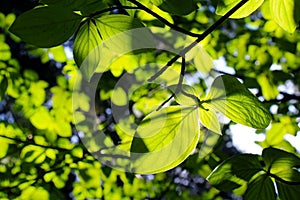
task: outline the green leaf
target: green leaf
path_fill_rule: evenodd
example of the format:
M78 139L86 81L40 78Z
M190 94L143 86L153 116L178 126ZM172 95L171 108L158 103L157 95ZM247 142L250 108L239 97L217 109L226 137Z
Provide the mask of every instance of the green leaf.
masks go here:
M55 46L61 44L70 38L78 27L83 17L75 13L71 10L62 7L50 6L45 7L39 7L28 11L24 13L17 18L9 29L12 33L16 35L26 42L37 46L47 48Z
M76 37L74 44L73 51L74 55L74 59L78 66L80 66L83 62L90 52L99 50L96 48L102 41L102 40L98 32L96 25L90 21L89 21L83 25L80 29ZM92 62L89 58L89 62L99 63L99 57L94 56L95 60L93 61ZM86 73L90 74L94 71ZM98 52L95 52L96 56Z
M150 173L159 173L170 169L178 165L186 159L197 145L199 136L199 127L197 119L197 107L170 106L149 114L142 122L137 129L135 136L132 142L131 148L132 170L137 173L141 173L145 174Z
M278 196L283 200L287 199L288 200L297 200L299 199L300 189L300 184L294 185L282 183L281 181L277 181L277 180L275 181L277 186L278 192Z
M0 144L1 148L0 155L0 159L4 158L6 155L9 148L9 143L8 139L0 137Z
M208 129L215 133L217 133L221 135L221 130L217 115L216 114L212 109L208 107L208 105L207 104L206 110L200 107L199 110L199 117L202 124Z
M288 0L282 1L274 0L270 0L269 4L270 6L271 15L274 21L285 30L291 33L295 31L297 26L300 19L299 11L296 11L298 10L300 5L299 0Z
M237 188L241 186L247 182L256 174L263 169L260 163L258 155L248 154L240 154L227 159L215 168L207 178L207 179L210 183L216 187L221 189L222 190L230 191Z
M243 18L248 16L260 7L264 1L265 0L250 0L246 3L233 14L229 17L232 18ZM219 15L224 15L231 9L241 1L239 0L222 0L224 1L220 1L217 7L216 12Z
M223 75L216 78L211 86L210 90L202 104L205 108L208 103L215 110L220 112L225 115L233 121L244 125L259 129L266 128L269 124L271 120L271 116L267 109L263 105L254 95L235 78L232 76L227 75Z
M300 184L300 174L299 170L300 164L300 158L293 154L279 149L272 148L268 148L263 151L262 155L264 159L266 165L266 169L272 174L275 175L281 179L288 182Z
M213 67L214 65L212 57L210 56L206 50L199 45L198 45L192 49L192 50L187 53L187 57L191 56L193 60L191 62L197 69L205 74L208 74Z
M0 60L8 61L11 57L11 51L9 45L4 42L0 41L0 50L1 48L0 55Z
M6 93L6 92L8 85L8 81L6 77L4 76L1 81L0 84L0 101L3 99Z
M38 146L30 145L26 145L22 150L20 156L21 159L24 159L25 162L31 163L33 162L37 164L43 163L46 157L45 151L47 151L43 148Z
M169 87L168 88L173 92L171 93L175 93L175 99L178 104L183 105L194 106L198 104L197 99L196 99L198 95L197 94L194 88L188 85L184 84L183 83L181 90L183 90L177 93L176 88L177 90L177 85L173 85Z
M172 14L181 16L182 15L186 15L196 10L198 7L194 0L183 0L185 1L179 0L151 0L152 3L157 6L164 11L165 11Z
M44 107L40 107L30 118L32 125L39 129L47 129L49 125L49 122L52 122L51 117L48 110Z
M114 56L107 55L102 51L100 52L100 48L103 50L100 46L103 41L108 39L117 34L126 31L136 28L143 27L143 25L137 20L131 17L125 15L115 14L113 15L109 15L87 21L80 29L76 37L74 45L74 59L79 67L85 59L89 55L89 61L92 67L92 69L98 66L100 59L99 53L105 61L106 59L107 65L105 67L110 64L110 60ZM117 38L114 38L115 42L113 45L113 41L105 45L109 45L110 52L112 55L113 51L120 51L120 49L127 48L131 43L130 35L124 36L118 39L124 40L121 44ZM123 47L126 43L127 47Z
M276 200L277 195L276 194L274 185L271 179L267 174L264 174L259 176L252 181L250 183L244 195L244 199L247 200L261 199L270 200Z
M257 76L257 80L261 87L264 98L267 100L275 99L279 93L279 92L276 85L275 86L269 74L265 73L262 73Z

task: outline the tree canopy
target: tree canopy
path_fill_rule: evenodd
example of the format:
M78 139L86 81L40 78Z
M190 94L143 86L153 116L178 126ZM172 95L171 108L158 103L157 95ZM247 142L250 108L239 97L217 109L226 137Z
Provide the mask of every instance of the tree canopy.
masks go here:
M122 0L26 0L19 2L2 0L0 11L0 199L219 199L280 199L297 200L300 193L300 166L299 147L292 140L300 137L299 99L300 75L300 2L296 0L279 1L275 0ZM255 129L257 135L263 136L264 140L255 142L263 149L260 155L242 152L232 144L232 126L237 124L244 125ZM239 134L243 135L243 128Z

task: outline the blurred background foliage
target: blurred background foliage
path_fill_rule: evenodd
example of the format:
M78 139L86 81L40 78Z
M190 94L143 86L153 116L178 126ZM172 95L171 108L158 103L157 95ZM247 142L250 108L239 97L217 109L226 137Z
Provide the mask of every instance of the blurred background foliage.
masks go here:
M164 173L153 175L138 175L118 171L102 165L86 150L74 125L72 110L72 91L78 68L72 56L73 37L62 45L45 49L26 44L7 30L18 15L38 5L37 0L1 0L0 13L0 159L0 199L193 199L239 199L245 190L233 191L221 191L205 180L215 167L228 158L241 152L232 145L230 125L234 122L225 121L222 132L224 136L212 135L203 128L198 146L194 153L177 167ZM300 118L299 114L300 84L300 38L299 29L289 34L271 19L266 0L261 8L248 17L241 19L228 20L200 43L214 60L223 60L222 65L217 64L199 73L193 64L187 66L186 75L199 94L205 94L207 83L219 74L232 74L243 82L264 104L272 114L272 124L265 130L258 130L257 134L263 135L265 140L257 142L262 148L275 147L299 156L299 151L286 139L286 135L299 136ZM114 143L119 141L123 132L112 118L110 98L119 77L126 72L132 73L138 65L151 61L165 64L170 59L170 55L147 52L135 56L126 55L111 66L109 71L103 73L96 95L96 111L107 136ZM151 9L178 26L195 33L201 33L220 17L215 14L217 0L200 0L195 3L199 8L193 12L179 16L173 13L164 12L164 6L159 7L153 6ZM139 121L148 113L158 107L170 94L167 90L159 89L154 85L149 84L135 91L130 100L130 121ZM123 9L119 12L137 17L146 26L157 26L169 29L166 25L144 11L128 10ZM109 1L91 1L92 6L85 8L85 14L88 15L108 5L131 5L126 1ZM77 97L83 99L78 108L85 110L90 109L79 92ZM170 84L179 75L171 73L164 76ZM176 62L172 69L179 72L180 64Z

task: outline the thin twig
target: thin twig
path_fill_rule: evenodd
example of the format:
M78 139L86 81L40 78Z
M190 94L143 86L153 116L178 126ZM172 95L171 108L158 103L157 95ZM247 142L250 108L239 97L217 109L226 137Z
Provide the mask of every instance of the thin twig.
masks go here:
M68 149L58 147L43 145L35 143L32 141L25 141L17 138L13 138L8 136L0 135L0 137L14 141L18 143L21 143L27 145L32 145L44 148L52 149L62 151L71 151Z
M200 35L201 34L194 33L180 27L170 22L153 11L139 2L135 0L127 0L130 2L138 6L139 9L143 10L149 14L153 16L166 25L173 29L183 33L190 36L195 37L199 37Z
M176 55L168 62L166 66L165 66L155 74L151 77L149 79L150 82L154 80L158 77L175 62L176 62L178 58L182 57L182 55L184 55L188 52L200 42L204 39L215 30L219 26L225 21L236 11L246 3L250 0L241 0L239 3L230 10L223 16L213 24L199 36L196 40L186 47L177 55ZM128 0L131 1L135 1L133 0Z

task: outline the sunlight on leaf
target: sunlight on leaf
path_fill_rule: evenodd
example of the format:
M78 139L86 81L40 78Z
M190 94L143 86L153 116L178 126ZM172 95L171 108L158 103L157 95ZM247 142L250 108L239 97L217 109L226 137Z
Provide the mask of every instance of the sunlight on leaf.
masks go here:
M293 33L298 25L298 21L300 20L299 11L299 4L299 0L286 0L282 1L274 0L270 0L269 3L270 7L271 15L275 22L285 30L291 33Z
M239 9L233 14L229 17L232 18L243 18L248 16L251 14L261 6L264 1L265 0L250 0L246 3ZM225 1L220 1L217 7L216 13L219 15L224 15L231 9L241 1L239 0L223 0Z
M211 87L209 92L205 98L203 106L205 107L206 104L208 104L214 109L219 112L220 112L235 122L238 123L255 128L260 129L266 128L269 124L271 120L271 116L267 109L263 105L250 91L235 78L232 76L227 75L223 75L216 78Z
M132 168L137 173L156 173L165 171L176 166L186 159L195 147L198 142L199 134L199 126L197 120L197 109L193 107L170 106L155 112L154 112L147 116L139 126L134 137L131 148Z
M208 129L215 133L222 134L221 131L220 126L217 115L216 114L213 109L209 107L209 103L207 106L206 104L206 109L209 109L207 110L206 110L200 107L199 110L199 117L202 124Z
M49 125L51 121L51 116L49 115L49 111L44 107L40 107L40 109L39 109L31 116L30 120L33 125L37 128L40 129L44 129L48 128Z

